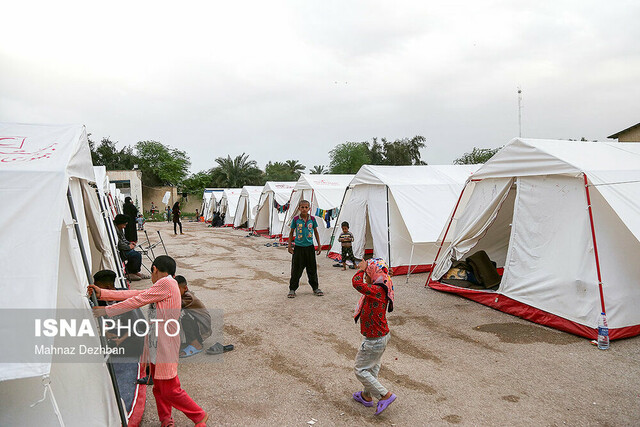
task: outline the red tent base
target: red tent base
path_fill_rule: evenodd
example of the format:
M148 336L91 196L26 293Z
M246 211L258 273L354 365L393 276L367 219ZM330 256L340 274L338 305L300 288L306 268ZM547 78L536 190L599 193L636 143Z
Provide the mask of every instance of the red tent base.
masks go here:
M530 306L512 299L497 292L477 290L462 288L442 283L438 281L431 281L427 285L435 290L457 294L503 312L546 326L590 339L597 339L597 330ZM619 328L609 329L609 335L611 340L632 337L640 334L640 325Z
M431 271L433 264L424 265L398 266L392 267L393 274L394 276L401 275L407 275L408 273L413 274L427 272Z
M147 386L138 384L136 387L136 392L135 401L132 406L131 410L127 416L128 420L128 426L137 427L141 422L144 413L146 402L146 396ZM146 375L145 368L145 364L140 363L139 368L138 379Z

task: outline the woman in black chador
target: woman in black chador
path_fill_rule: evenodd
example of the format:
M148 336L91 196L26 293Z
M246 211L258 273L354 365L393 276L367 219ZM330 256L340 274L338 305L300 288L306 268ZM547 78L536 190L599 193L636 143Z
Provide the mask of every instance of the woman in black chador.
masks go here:
M175 234L177 234L177 230L176 226L179 225L180 230L180 234L183 234L181 221L180 220L180 203L178 200L173 206L172 210L173 216L174 235Z
M132 202L131 197L126 197L125 202L123 206L123 214L130 218L125 229L125 236L128 241L137 243L138 239L136 227L136 222L138 214L138 210Z

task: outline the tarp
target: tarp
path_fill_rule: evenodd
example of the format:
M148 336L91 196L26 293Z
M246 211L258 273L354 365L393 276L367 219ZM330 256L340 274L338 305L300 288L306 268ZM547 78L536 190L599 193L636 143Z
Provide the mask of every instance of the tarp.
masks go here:
M447 221L465 183L479 165L382 166L363 165L349 185L349 196L341 207L334 236L331 253L341 254L341 243L336 240L342 231L340 225L343 221L347 221L354 236L353 250L356 258L362 258L366 249L373 249L373 254L388 261L393 268L395 274L424 271L429 268L437 250L436 243L443 227Z
M453 259L461 259L478 250L485 250L504 272L499 289L492 294L506 296L507 304L498 297L482 300L487 304L525 318L585 336L594 337L602 302L600 296L595 253L587 191L590 195L593 221L601 270L603 295L612 339L640 333L640 287L636 284L640 273L640 263L635 261L640 255L640 143L579 142L546 140L514 139L476 172L465 190L470 199L455 215L457 225L438 259L432 278L439 279L447 271ZM429 284L439 289L439 284ZM588 185L585 189L585 175Z
M244 186L241 191L234 217L234 227L239 227L246 222L248 228L252 228L263 186Z
M335 218L330 220L329 224L317 215L319 210L328 211L338 209L341 204L348 186L354 175L344 174L302 174L296 183L292 192L290 202L290 207L283 223L283 229L282 234L283 238L288 238L290 225L293 217L299 213L297 207L301 200L308 200L311 204L311 215L315 216L318 223L318 231L323 249L328 249L330 244L333 227L336 221Z
M287 211L283 208L289 201L291 194L296 182L288 182L268 181L263 188L259 199L258 208L254 222L254 231L271 236L278 236L281 232L284 219ZM279 210L277 206L281 206Z
M85 127L77 125L55 126L15 124L0 124L0 203L3 207L4 226L0 230L0 267L3 272L3 280L0 286L0 309L18 308L26 310L71 308L83 311L90 316L90 308L86 296L87 280L67 198L68 189L71 194L85 248L90 248L87 212L93 216L92 206L84 197L94 191L87 183L95 181ZM120 425L116 402L109 375L104 364L79 364L57 363L53 355L48 363L0 363L0 425L49 425L59 423L50 401L54 396L60 411L60 417L70 425L81 420L88 420L101 425ZM10 346L12 325L4 324L0 326L0 341ZM44 379L47 374L50 381L50 391L48 400L31 408L31 404L41 399L44 392ZM78 404L78 396L82 396L82 404ZM87 255L91 264L91 251ZM94 344L99 345L97 336Z
M233 226L234 222L234 218L236 211L239 197L240 199L241 188L234 189L224 189L220 204L220 214L225 215L224 222L224 226Z

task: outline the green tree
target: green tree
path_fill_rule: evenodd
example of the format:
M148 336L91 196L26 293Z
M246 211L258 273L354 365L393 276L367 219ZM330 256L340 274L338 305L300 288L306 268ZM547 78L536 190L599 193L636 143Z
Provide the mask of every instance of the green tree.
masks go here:
M139 141L135 146L139 163L139 167L142 172L142 180L144 185L178 185L188 175L188 171L191 164L189 157L185 152L162 144L156 141Z
M288 166L287 167L296 181L297 181L302 173L306 168L305 166L301 164L296 160L288 160L284 163Z
M367 142L347 142L338 145L329 152L330 160L330 169L332 174L355 174L363 164L370 164L371 160L369 153L369 148Z
M385 156L384 152L383 145L379 143L376 137L374 137L371 144L367 143L368 152L370 160L370 164L375 165L381 165L386 164L385 160Z
M108 137L102 139L100 143L96 146L95 142L89 138L89 142L93 164L99 166L105 166L109 170L131 170L135 164L139 164L139 160L130 146L126 146L119 150L116 147L116 143L112 141Z
M457 165L474 164L482 164L489 160L495 153L499 151L501 147L493 149L484 148L480 148L474 147L472 151L465 153L459 158L455 159L453 163Z
M396 140L392 142L388 142L385 138L381 138L384 157L384 164L391 165L422 165L427 164L421 160L421 155L420 150L426 146L425 144L426 138L418 135L412 138L405 138ZM374 146L376 142L374 139Z
M220 157L215 160L218 165L212 169L212 175L214 186L229 188L239 188L245 185L259 185L265 183L265 177L262 171L258 168L256 160L249 160L247 154L243 153L233 159L228 155L227 158Z
M324 165L316 165L310 170L310 174L327 174L328 172L328 171Z
M202 195L205 188L213 186L213 181L212 170L206 171L201 171L191 175L182 181L179 186L181 192L185 192L191 194Z
M305 167L296 160L288 160L284 162L268 162L265 168L265 179L268 181L297 181Z

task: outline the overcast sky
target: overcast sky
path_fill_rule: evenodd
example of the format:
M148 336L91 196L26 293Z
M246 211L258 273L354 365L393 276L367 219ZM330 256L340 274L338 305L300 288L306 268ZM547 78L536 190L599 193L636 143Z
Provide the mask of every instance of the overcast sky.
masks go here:
M523 90L522 133L524 137L605 139L608 135L640 122L640 2L632 0L609 2L585 0L565 1L426 1L272 0L229 2L91 1L5 1L0 32L0 122L85 124L95 141L108 136L121 147L142 140L155 140L187 152L192 161L192 172L213 167L215 157L247 153L263 168L267 161L298 160L308 167L329 164L328 151L339 143L382 137L393 139L423 135L428 142L422 158L430 164L447 164L473 147L499 147L518 135L518 85Z

